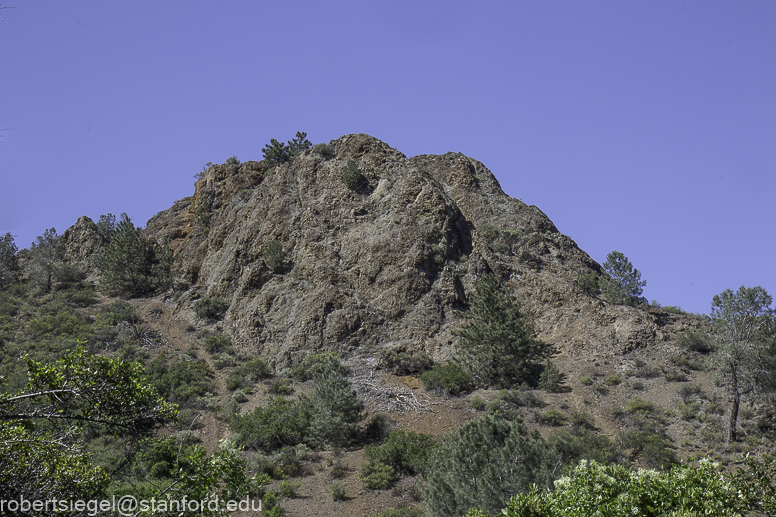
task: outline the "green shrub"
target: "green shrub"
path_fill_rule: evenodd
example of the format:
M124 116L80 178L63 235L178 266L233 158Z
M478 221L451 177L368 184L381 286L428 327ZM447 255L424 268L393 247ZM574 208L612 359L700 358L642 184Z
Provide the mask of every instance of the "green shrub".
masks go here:
M391 466L398 475L413 475L422 474L427 468L430 456L436 444L432 437L421 433L398 431L392 431L381 446L367 445L364 450L365 457L371 461Z
M362 476L361 481L365 484L366 488L374 490L383 490L388 488L396 479L396 473L393 467L376 461L370 461L362 467Z
M470 376L465 372L455 363L444 365L436 365L429 371L424 372L420 378L424 386L428 389L439 389L451 394L456 395L469 391L470 387Z
M346 372L345 368L341 363L339 356L333 352L323 352L323 353L307 355L301 362L292 366L290 376L295 380L302 382L312 379L317 375L322 374L327 371L335 371L342 375Z
M578 288L583 292L591 296L595 296L601 293L601 289L599 283L599 278L597 274L593 273L588 273L584 274L580 274L577 278L576 283Z
M240 161L237 156L231 156L226 160L225 165L239 165L240 163Z
M541 414L541 422L547 425L554 426L560 426L565 425L567 417L564 412L555 409L551 409Z
M205 349L210 353L219 353L231 350L231 338L220 332L216 332L214 333L209 333L205 339Z
M609 375L604 379L604 383L608 386L616 386L620 384L622 382L618 375Z
M218 320L223 318L230 305L228 302L220 298L215 298L205 297L195 302L193 306L194 311L198 317L207 320Z
M472 396L469 400L469 404L472 408L476 410L481 411L485 409L487 405L487 403L484 398L477 394Z
M293 483L287 480L284 480L280 482L278 489L281 495L285 496L283 497L293 498L297 496L297 491L302 484L297 483Z
M626 404L625 409L626 412L631 413L643 412L648 413L652 413L656 410L654 404L639 397L635 396Z
M276 239L269 242L264 254L264 261L267 266L272 272L277 274L282 271L285 259L282 244Z
M607 464L625 462L616 444L604 435L594 433L580 427L576 431L556 430L552 431L548 437L547 441L558 450L566 462L576 462L580 460L592 460Z
M489 243L493 241L498 237L499 233L498 229L494 225L490 223L485 223L479 228L479 232L485 240Z
M231 431L240 435L236 443L251 449L260 449L266 451L273 451L286 446L291 446L302 443L306 439L310 418L310 409L305 405L278 397L269 401L266 407L257 407L253 413L244 415L237 414L233 416L229 423Z
M282 395L289 395L293 393L293 389L290 385L288 379L276 379L270 386L268 391L273 394Z
M358 188L362 184L365 178L353 159L349 159L343 171L343 182L348 188L353 190Z
M214 391L214 386L211 380L212 372L204 361L197 362L189 360L181 359L170 361L166 354L163 352L158 354L156 358L147 363L145 371L147 381L155 387L160 396L171 402L177 403L185 407L191 407L201 397Z
M230 390L251 386L260 379L268 377L271 375L270 367L265 360L259 357L253 357L234 370L226 379L226 387Z
M331 484L331 496L334 501L342 501L346 499L345 484L341 482L336 482Z
M676 341L677 345L691 351L703 353L707 353L711 351L711 338L705 330L701 329L696 331L685 331L678 334Z
M312 150L325 158L332 158L335 154L335 149L331 145L320 143L321 144L316 144L312 146Z
M744 475L734 475L731 482L720 472L719 465L703 458L698 466L688 465L677 466L664 473L631 468L621 465L606 465L593 461L583 461L568 475L558 480L555 491L542 493L534 489L518 496L507 502L507 507L499 514L508 517L585 517L593 515L620 517L635 515L690 517L710 515L731 517L750 514L751 510L763 510L767 513L773 498L761 498L760 493L765 492L772 497L773 489L768 478L768 490L759 489L765 484L757 475L748 478ZM466 517L474 517L483 514L473 509ZM759 475L764 479L768 475Z
M373 416L366 428L366 435L367 439L376 440L383 440L391 431L395 427L395 423L389 415L384 413L380 413Z
M432 368L434 364L433 360L426 353L422 352L411 355L403 351L398 351L387 349L381 351L379 355L385 368L393 371L398 374L406 375L419 373Z
M684 373L678 372L674 372L676 373L669 373L665 375L665 377L666 381L671 382L684 382L688 380L688 378Z
M591 386L593 383L594 382L590 376L583 376L580 380L581 383L586 386Z

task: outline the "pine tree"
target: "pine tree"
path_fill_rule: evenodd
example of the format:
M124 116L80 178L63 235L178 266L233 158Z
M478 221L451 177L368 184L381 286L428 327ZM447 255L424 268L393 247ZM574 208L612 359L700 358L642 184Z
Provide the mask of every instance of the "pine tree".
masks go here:
M641 280L641 274L639 270L634 268L630 261L623 253L617 251L613 251L607 255L607 261L602 265L608 276L605 280L605 290L607 299L610 303L622 305L635 305L646 301L641 295L647 282Z
M455 334L461 338L458 344L458 361L475 379L486 384L507 388L523 382L533 383L541 367L542 345L532 337L532 328L525 322L523 314L512 296L502 290L496 277L491 274L485 274L476 287L466 325Z
M337 446L349 444L355 434L356 426L363 416L364 402L355 392L351 384L343 374L337 371L327 370L317 375L313 380L313 392L310 401L312 417L310 422L309 435L314 445L323 446Z
M142 237L140 228L136 228L126 214L122 214L121 219L112 235L109 243L101 249L99 264L102 275L100 282L101 289L112 295L134 296L156 292L169 286L172 280L172 250L158 244L152 239Z
M17 281L20 269L18 264L17 255L18 249L14 242L13 236L8 232L4 235L0 235L0 290L5 289Z
M511 422L489 416L465 424L445 437L434 450L426 478L427 483L425 499L431 517L457 517L463 515L474 506L495 515L503 505L504 501L517 494L527 492L532 483L541 488L549 488L553 480L562 474L559 454L554 447L548 446L537 432L529 433L519 419Z

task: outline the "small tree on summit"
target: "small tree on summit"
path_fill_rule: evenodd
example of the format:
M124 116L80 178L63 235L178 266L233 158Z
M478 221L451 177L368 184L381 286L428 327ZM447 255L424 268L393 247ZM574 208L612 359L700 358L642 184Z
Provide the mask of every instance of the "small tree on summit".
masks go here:
M303 132L297 132L295 138L290 141L286 144L282 143L273 138L262 150L265 162L271 167L292 161L300 154L306 150L312 147L311 142L306 138L307 134Z
M486 274L480 280L472 297L471 309L467 315L468 323L454 334L460 337L459 346L459 363L478 381L503 387L507 387L524 382L534 382L541 367L542 345L532 337L532 328L525 321L524 316L513 297L501 289L497 278L491 274Z

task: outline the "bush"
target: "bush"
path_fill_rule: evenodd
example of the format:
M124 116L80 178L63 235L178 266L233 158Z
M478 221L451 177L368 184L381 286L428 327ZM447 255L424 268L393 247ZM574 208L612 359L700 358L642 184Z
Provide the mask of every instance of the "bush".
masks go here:
M257 407L252 414L242 415L238 414L233 416L229 423L232 432L240 434L236 444L252 449L260 449L266 451L273 451L286 446L291 446L302 443L306 439L310 418L310 412L308 406L278 397L270 401L266 407Z
M576 283L578 288L583 292L591 296L595 296L599 294L601 290L599 283L599 278L597 274L593 273L589 273L585 274L580 274L577 278Z
M270 368L265 360L259 357L253 357L235 369L226 380L226 385L227 389L232 390L253 385L257 380L271 376Z
M320 143L321 144L316 144L312 146L312 150L325 158L332 158L335 154L335 149L331 145Z
M264 261L267 266L272 272L277 274L282 271L285 259L282 245L279 240L274 239L268 244L264 254Z
M569 475L557 480L555 491L542 493L534 489L507 502L507 506L500 515L507 517L587 517L593 515L604 515L614 517L623 517L633 515L657 515L690 517L704 515L730 516L749 515L753 509L766 510L770 508L771 498L762 505L759 492L773 492L768 479L768 490L759 490L764 483L755 475L750 479L743 475L734 475L731 482L720 472L719 465L703 458L698 466L688 465L677 466L664 473L631 468L621 465L604 465L594 461L582 461ZM474 517L483 513L473 510L466 517Z
M697 331L685 331L678 334L676 339L677 345L691 351L703 353L707 353L711 351L711 337L703 330L699 330Z
M356 164L354 160L349 159L343 171L343 183L350 189L355 190L362 184L365 179L361 171Z
M469 404L472 408L476 410L481 411L485 409L487 405L487 403L484 398L479 395L474 395L469 399Z
M292 366L290 376L297 381L302 382L312 379L316 376L328 371L335 371L342 375L346 372L345 367L341 364L338 354L331 352L325 352L317 354L311 354L307 356L299 363Z
M293 389L290 385L288 379L276 379L270 386L268 390L270 393L280 395L289 395L293 393Z
M431 453L437 444L430 435L415 432L393 431L381 446L367 445L364 450L365 456L373 463L379 463L391 466L398 475L415 475L422 474L427 469Z
M432 370L423 373L420 378L424 386L428 389L440 389L453 395L457 395L469 391L470 387L470 376L460 368L457 364L452 363L443 366L439 365L434 366Z
M228 302L220 298L215 298L205 297L195 302L193 306L194 311L198 317L207 320L219 320L223 318L230 305Z
M225 165L239 165L240 163L240 161L237 156L231 156L226 160Z
M212 373L204 361L196 362L179 358L178 360L170 362L166 354L162 352L158 354L156 358L147 364L145 372L147 381L155 387L160 396L171 402L177 403L185 407L190 407L201 397L215 390L211 379Z
M215 332L207 335L205 339L205 349L210 353L219 353L231 350L231 339L227 336L220 332Z
M616 386L620 384L622 382L618 375L609 375L604 379L604 383L608 386Z
M550 409L540 415L540 421L546 425L555 426L560 426L565 425L567 417L562 411L557 410L553 409Z
M333 501L341 501L346 499L345 484L341 482L336 482L331 484L331 493Z
M302 484L297 483L293 483L287 480L284 480L280 482L278 489L281 495L285 497L292 498L297 497L297 491Z
M391 370L398 374L408 375L425 371L433 367L434 363L432 359L426 353L422 352L411 355L403 351L398 351L387 349L381 351L379 354L386 369Z
M397 476L393 467L380 462L370 461L362 467L362 476L361 481L365 484L366 488L376 490L383 490L388 488L395 480Z
M498 237L499 233L498 229L494 225L490 223L485 223L478 229L483 238L489 243L493 241Z

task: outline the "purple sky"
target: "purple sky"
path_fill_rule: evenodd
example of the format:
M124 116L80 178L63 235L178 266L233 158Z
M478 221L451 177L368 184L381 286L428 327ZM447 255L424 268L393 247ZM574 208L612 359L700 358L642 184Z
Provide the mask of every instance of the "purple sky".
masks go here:
M409 156L454 151L479 159L495 174L507 194L537 206L599 263L613 250L624 252L647 280L646 298L707 314L712 296L728 288L761 285L776 296L776 205L776 1L524 2L386 1L289 2L51 1L7 0L0 11L0 128L12 128L0 133L0 233L12 232L20 249L52 225L61 233L82 215L127 212L137 225L193 192L193 176L208 161L219 163L236 154L242 161L262 159L261 148L273 137L286 142L300 129L314 144L359 131L375 136Z

